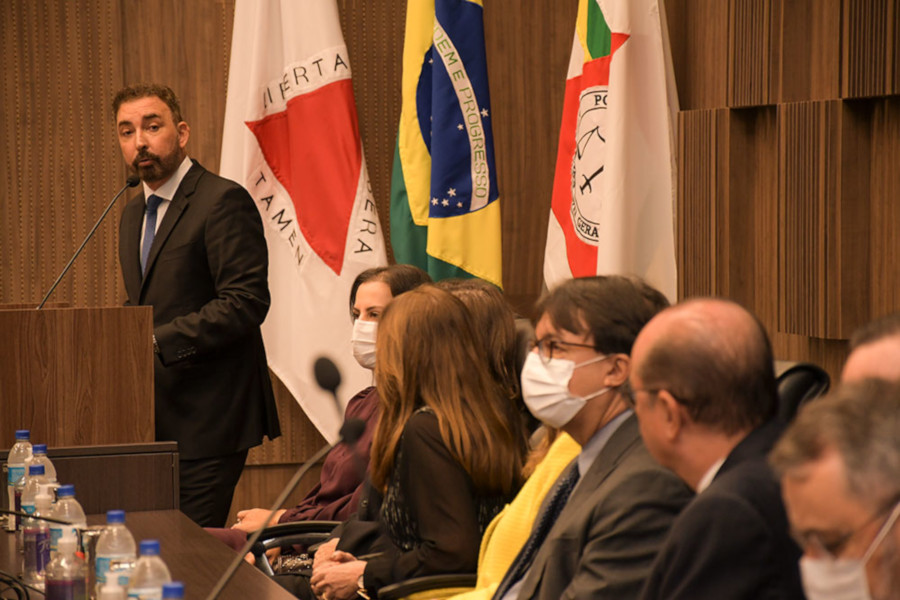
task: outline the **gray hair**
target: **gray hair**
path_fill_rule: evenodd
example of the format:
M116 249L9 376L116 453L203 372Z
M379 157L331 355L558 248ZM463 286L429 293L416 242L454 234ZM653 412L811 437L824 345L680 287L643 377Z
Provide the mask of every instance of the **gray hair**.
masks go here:
M888 503L900 501L900 385L872 378L858 382L842 384L827 396L806 405L775 446L769 457L770 463L778 475L790 477L795 470L822 457L827 450L836 450L842 458L846 467L848 492L866 505L881 511Z

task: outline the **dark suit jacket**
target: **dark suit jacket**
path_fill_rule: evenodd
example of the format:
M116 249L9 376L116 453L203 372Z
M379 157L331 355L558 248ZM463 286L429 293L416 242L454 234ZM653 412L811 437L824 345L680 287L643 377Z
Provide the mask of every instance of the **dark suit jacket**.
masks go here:
M766 463L766 454L781 433L782 425L772 422L753 431L732 450L709 487L695 498L678 519L657 560L642 596L644 600L713 599L744 600L803 599L798 564L801 552L790 537L779 484Z
M641 439L636 418L632 415L613 434L582 478L539 550L523 582L519 598L553 600L563 598L624 599L637 598L655 556L676 516L694 494L670 471L663 468L650 456Z
M140 268L140 241L145 204L143 193L127 203L120 222L120 262L129 304L153 306L154 331L161 353L155 357L156 440L177 440L182 459L194 459L230 454L259 444L264 434L276 438L280 432L260 329L269 305L267 278L268 257L261 219L251 197L240 185L217 176L194 162L173 198L154 238L144 276Z

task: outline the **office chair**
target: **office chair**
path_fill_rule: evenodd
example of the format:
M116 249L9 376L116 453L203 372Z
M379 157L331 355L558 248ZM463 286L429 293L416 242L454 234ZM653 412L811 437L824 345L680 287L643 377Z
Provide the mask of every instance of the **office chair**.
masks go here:
M779 399L778 412L778 417L785 422L790 422L802 405L826 393L830 386L830 378L827 372L817 365L810 363L801 362L792 365L778 375L776 380Z

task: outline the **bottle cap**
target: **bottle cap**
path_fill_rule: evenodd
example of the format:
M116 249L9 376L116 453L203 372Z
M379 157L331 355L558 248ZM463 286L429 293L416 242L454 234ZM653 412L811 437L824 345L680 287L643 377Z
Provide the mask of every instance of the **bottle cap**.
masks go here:
M139 554L142 556L158 556L160 552L160 544L158 540L154 539L147 539L141 541L139 547Z
M47 445L45 444L33 444L32 449L33 454L46 454L47 452Z
M184 586L183 582L177 581L171 581L173 582L163 584L162 591L162 598L179 599L184 598Z
M29 440L30 436L30 430L23 429L21 430L16 430L15 435L15 440Z
M41 475L45 475L45 468L43 464L34 464L30 465L28 471L30 476Z
M125 511L121 510L114 509L112 510L108 510L106 514L107 516L107 524L121 523L125 523Z
M69 484L65 485L60 485L57 491L57 495L59 498L66 497L74 497L75 493L74 486L73 484Z

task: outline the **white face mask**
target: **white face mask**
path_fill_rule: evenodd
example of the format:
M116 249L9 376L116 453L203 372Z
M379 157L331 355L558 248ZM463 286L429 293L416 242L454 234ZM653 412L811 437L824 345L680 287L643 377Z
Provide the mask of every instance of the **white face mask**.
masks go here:
M354 357L361 366L370 370L374 369L375 365L375 344L377 332L377 321L367 321L357 318L354 323L351 340L352 350Z
M522 392L525 403L532 414L543 423L551 427L560 428L565 425L583 408L587 401L608 391L610 387L604 387L584 397L574 396L568 389L569 383L576 368L595 363L608 357L602 355L578 364L566 359L552 358L545 364L536 351L527 356L521 375Z
M871 556L889 532L900 514L900 503L893 511L861 559L834 559L829 557L817 558L803 557L800 561L800 568L803 587L808 600L871 600L865 566Z

